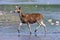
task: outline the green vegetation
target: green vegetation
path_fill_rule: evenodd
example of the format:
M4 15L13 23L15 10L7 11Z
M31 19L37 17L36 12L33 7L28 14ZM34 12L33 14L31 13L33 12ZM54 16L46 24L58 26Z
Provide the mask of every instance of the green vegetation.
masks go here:
M43 5L31 4L27 5L29 4L21 4L23 5L18 4L20 7L22 7L22 9L24 13L27 12L39 11L42 10L43 7L46 11L46 9L51 9L55 8L59 9L60 7L60 5ZM13 12L15 9L15 7L17 4L13 5L14 4L10 5L12 4L8 5L0 5L0 10L3 11L7 11L8 12L12 10ZM38 5L37 6L37 7L34 6ZM57 11L57 10L56 9L56 11Z
M7 14L3 15L0 15L0 22L18 22L19 20L19 16L18 16L11 14Z

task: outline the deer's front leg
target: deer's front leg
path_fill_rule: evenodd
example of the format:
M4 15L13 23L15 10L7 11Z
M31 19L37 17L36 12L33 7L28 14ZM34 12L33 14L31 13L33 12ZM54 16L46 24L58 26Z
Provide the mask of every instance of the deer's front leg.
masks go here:
M30 34L31 34L31 30L30 25L31 24L27 23Z
M20 28L22 24L20 21L18 28L18 33L20 33Z

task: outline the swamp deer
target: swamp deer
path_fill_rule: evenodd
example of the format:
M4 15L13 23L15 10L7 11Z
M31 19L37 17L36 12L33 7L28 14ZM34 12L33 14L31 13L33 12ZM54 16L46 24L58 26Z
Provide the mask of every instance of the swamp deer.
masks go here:
M39 24L39 27L36 28L35 31L36 32L40 26L41 24L44 28L44 32L46 32L46 26L43 22L44 15L43 17L43 15L39 13L35 13L27 14L28 13L24 14L22 13L21 8L21 7L16 6L16 8L15 12L17 12L18 13L20 18L20 22L18 28L18 32L20 32L20 28L22 24L23 23L27 24L31 35L31 31L30 24L37 23Z

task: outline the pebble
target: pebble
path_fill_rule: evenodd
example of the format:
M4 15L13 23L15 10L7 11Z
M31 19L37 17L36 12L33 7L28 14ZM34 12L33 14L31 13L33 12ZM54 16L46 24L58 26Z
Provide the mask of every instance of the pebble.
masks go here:
M52 19L49 19L48 22L51 23L52 21Z
M59 21L57 21L55 22L59 24Z
M56 21L56 25L59 25L59 21Z
M54 23L51 23L51 25L54 25Z

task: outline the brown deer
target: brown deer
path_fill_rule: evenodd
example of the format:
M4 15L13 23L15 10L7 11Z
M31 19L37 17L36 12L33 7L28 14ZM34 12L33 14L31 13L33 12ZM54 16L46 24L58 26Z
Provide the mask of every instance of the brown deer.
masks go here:
M16 6L16 8L15 13L16 11L19 15L20 19L20 23L18 28L18 32L20 32L20 28L22 24L23 23L27 24L31 35L31 31L30 24L37 23L39 24L39 27L36 28L35 31L36 32L40 26L41 24L44 28L45 33L46 31L46 26L43 22L43 20L44 16L42 14L38 13L34 13L28 14L29 13L23 14L21 8L21 7Z

